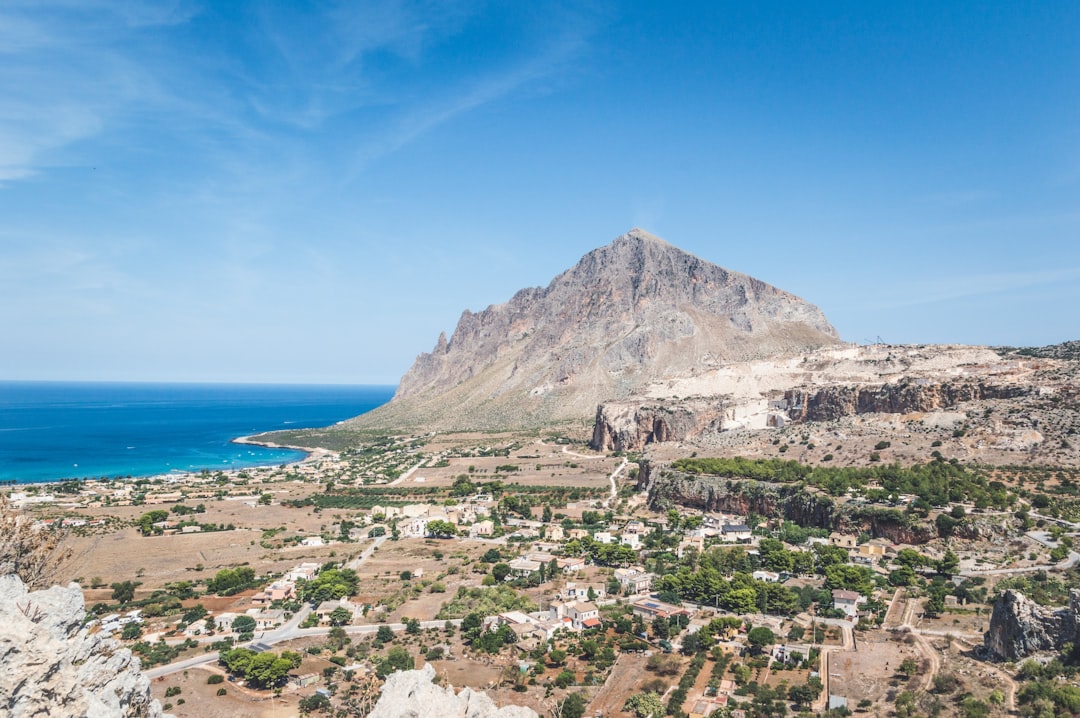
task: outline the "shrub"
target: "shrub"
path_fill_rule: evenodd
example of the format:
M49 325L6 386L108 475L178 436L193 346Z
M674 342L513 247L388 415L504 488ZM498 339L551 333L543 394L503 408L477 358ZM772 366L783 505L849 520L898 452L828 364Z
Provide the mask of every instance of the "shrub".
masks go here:
M214 674L209 676L207 680L207 684L213 685L214 684L219 684L224 682L224 676L218 674Z
M217 690L216 695L219 696L223 696L227 694L227 689L223 687L222 687Z

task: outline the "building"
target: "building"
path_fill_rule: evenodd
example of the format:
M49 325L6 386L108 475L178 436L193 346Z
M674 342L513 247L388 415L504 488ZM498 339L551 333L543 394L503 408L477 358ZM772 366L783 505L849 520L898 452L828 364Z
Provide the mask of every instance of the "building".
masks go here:
M595 604L586 601L569 604L567 611L568 616L571 620L573 627L577 630L583 630L589 628L599 627L601 624L599 617L598 609Z
M633 615L637 616L650 621L658 617L667 618L676 615L683 615L690 616L691 612L685 609L653 599L641 599L631 605Z
M752 531L750 527L745 524L724 524L721 528L720 536L722 541L730 543L749 543L752 539Z
M832 532L829 537L830 542L832 545L847 549L855 549L857 545L857 535L842 534L837 532Z
M678 558L684 558L690 550L700 553L704 550L704 535L702 534L682 539L678 546L676 552Z
M645 572L642 567L636 566L627 568L617 568L614 572L614 576L622 588L625 595L634 595L644 593L650 590L652 585L653 574Z
M520 576L527 576L534 572L539 571L541 563L524 557L518 557L509 562L509 566L513 575Z
M256 630L263 631L271 629L281 624L285 621L284 614L285 612L281 610L263 610L253 616L256 622Z
M605 588L602 584L586 585L580 585L574 582L568 582L560 595L568 601L602 599L606 597L606 592ZM591 597L589 594L590 590L592 593Z
M294 581L302 580L309 581L315 578L320 569L320 564L312 562L306 562L300 564L289 571L283 578L288 581Z
M853 619L857 618L860 604L866 603L867 598L856 592L838 589L832 590L833 608L843 611L849 619Z
M563 557L556 560L558 567L565 573L572 573L584 569L586 564L585 559L580 557Z
M485 520L474 523L470 527L470 537L485 537L492 536L494 532L494 523L490 520Z

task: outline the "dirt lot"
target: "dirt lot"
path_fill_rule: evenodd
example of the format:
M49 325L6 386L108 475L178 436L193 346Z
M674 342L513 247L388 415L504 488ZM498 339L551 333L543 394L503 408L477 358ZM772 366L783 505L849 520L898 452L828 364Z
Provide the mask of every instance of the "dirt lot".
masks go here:
M632 716L632 713L621 711L627 697L642 690L642 684L660 677L645 669L649 657L644 654L620 654L607 681L599 690L589 706L586 715L594 715L602 711L603 716ZM662 677L671 685L675 685L688 664L690 659L685 659L679 673L672 676Z
M501 471L503 481L531 485L562 486L604 488L608 486L607 477L620 463L620 459L608 457L578 445L571 446L547 443L534 439L516 439L510 435L478 436L468 437L479 447L495 447L522 444L520 448L511 450L509 456L446 456L447 466L421 468L407 479L407 483L435 486L448 486L460 474L468 474L475 482L493 479L498 467L517 466L517 471ZM463 445L461 435L453 435L441 441L433 441L425 447L425 451L436 453Z
M266 691L257 692L245 689L231 682L214 685L207 685L207 678L214 673L221 673L215 668L195 668L188 671L155 680L152 684L152 695L164 705L173 704L167 711L179 718L290 718L299 714L298 701L308 690L302 694L292 687L285 688L279 698ZM180 687L180 694L165 698L166 689ZM224 696L216 695L220 688L227 690Z
M257 487L273 494L275 503L268 506L251 506L240 500L190 499L184 503L190 506L202 503L207 512L190 516L201 523L234 524L237 529L229 531L144 537L132 526L104 533L72 537L70 541L75 557L67 567L67 580L84 579L79 582L88 587L92 578L99 578L106 584L128 580L142 581L139 594L161 587L167 582L210 578L220 569L249 563L260 573L283 571L303 561L323 562L360 553L362 544L338 544L319 547L293 547L268 549L262 547L263 530L284 527L288 533L315 535L348 514L344 511L315 512L310 508L299 509L280 505L279 500L306 496L318 488L309 484L283 483ZM130 523L147 511L170 508L176 504L84 509L68 512L92 518L111 518Z
M907 644L900 633L874 631L860 634L857 640L857 650L837 651L832 654L829 663L831 693L847 697L849 704L853 706L863 699L878 701L884 698L889 689L903 690L907 682L894 676L904 658L912 657L921 662L923 658L914 645Z

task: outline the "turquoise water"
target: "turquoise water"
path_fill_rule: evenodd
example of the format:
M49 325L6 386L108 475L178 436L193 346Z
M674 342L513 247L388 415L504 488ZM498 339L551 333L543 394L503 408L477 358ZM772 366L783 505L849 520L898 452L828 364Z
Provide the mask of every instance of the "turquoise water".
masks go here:
M0 382L0 481L35 482L79 478L156 475L176 471L197 471L282 464L303 459L304 452L231 443L231 439L266 431L325 426L364 413L390 400L394 386L318 386L31 382Z

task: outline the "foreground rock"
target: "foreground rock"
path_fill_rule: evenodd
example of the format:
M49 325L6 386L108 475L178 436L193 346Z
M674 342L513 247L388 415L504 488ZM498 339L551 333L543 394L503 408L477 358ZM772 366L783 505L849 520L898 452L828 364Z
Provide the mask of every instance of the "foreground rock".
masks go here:
M465 688L455 695L453 687L442 687L434 684L435 670L426 663L423 669L393 673L387 678L378 701L368 718L501 718L538 718L537 714L527 707L507 706L500 708L484 693Z
M599 402L633 396L646 384L735 362L839 345L838 334L817 307L795 296L746 275L726 270L685 252L641 230L633 230L607 246L594 250L544 288L522 289L506 304L494 305L478 313L464 312L450 340L441 335L433 351L421 355L402 379L392 403L352 421L357 428L508 429L542 426L566 421L591 422Z
M138 660L115 640L84 628L85 607L81 590L74 584L30 593L17 575L0 576L0 713L17 718L56 716L85 716L89 718L149 718L163 716L158 701L151 698L149 679L141 673Z
M1044 651L1057 651L1063 649L1066 644L1074 644L1080 636L1080 590L1071 589L1068 607L1055 610L1041 606L1017 591L1009 589L1003 592L995 603L988 630L984 637L984 644L988 654L998 659L1013 660Z

